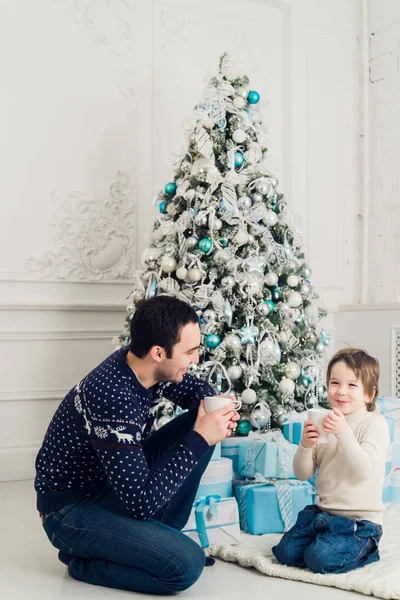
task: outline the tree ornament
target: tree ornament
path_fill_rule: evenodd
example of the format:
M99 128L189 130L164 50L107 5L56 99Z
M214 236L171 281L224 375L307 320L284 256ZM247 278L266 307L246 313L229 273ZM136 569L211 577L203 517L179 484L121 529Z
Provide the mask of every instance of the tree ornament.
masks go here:
M186 240L187 247L188 249L192 249L196 247L198 242L198 239L194 236L189 236Z
M192 268L190 269L189 269L187 277L189 281L194 283L200 281L202 278L202 274L199 268Z
M229 260L229 256L227 252L224 250L219 250L215 253L214 257L215 263L218 264L225 263Z
M273 301L269 299L268 300L264 300L265 304L269 307L269 311L272 312L274 312L275 308L275 305Z
M260 315L265 316L269 315L270 309L269 307L264 301L257 306L257 311L258 311Z
M209 322L211 321L215 321L216 317L216 312L212 309L208 309L204 311L203 315L205 320Z
M270 339L264 339L259 345L259 358L261 366L274 365L279 364L281 359L281 350L279 344Z
M303 274L305 278L309 278L311 275L311 269L307 267L306 266L303 270Z
M271 412L268 406L263 402L258 402L252 411L250 418L250 422L254 429L259 430L271 427L270 426Z
M247 420L242 420L238 422L237 430L240 435L246 436L249 434L252 429L251 423Z
M188 161L183 161L180 166L182 172L186 174L186 173L190 172L192 164Z
M307 341L314 344L317 340L317 337L315 333L311 330L310 330L305 333L304 337L306 340Z
M263 195L263 196L268 194L270 188L270 184L265 181L260 181L256 186L256 188L257 192L258 192Z
M233 141L239 144L243 143L246 139L246 133L245 131L241 129L238 129L233 132L232 137Z
M290 275L287 279L287 285L290 287L296 287L299 283L299 278L295 275Z
M228 375L232 382L240 379L243 373L243 371L240 365L231 365L228 369L227 371Z
M255 403L257 398L256 392L252 389L248 388L244 390L243 391L241 395L242 402L245 404L249 404L250 405Z
M184 280L187 278L188 274L188 270L184 267L179 267L176 271L176 275L178 279L183 280Z
M232 276L228 275L228 276L223 277L221 281L222 288L227 291L231 290L234 286L235 284L235 280Z
M159 212L162 214L166 214L167 212L166 205L167 205L166 201L163 201L159 203Z
M160 230L161 229L156 229L158 230L153 231L152 236L152 240L156 242L159 242L163 240L165 236L164 235Z
M286 377L292 380L296 380L299 376L301 370L299 364L293 361L289 361L291 362L286 363L284 370Z
M224 343L226 348L235 352L237 352L241 350L241 341L239 337L233 334L228 334L224 339Z
M220 238L220 244L222 248L224 248L228 247L229 243L229 242L228 238L224 237L225 238Z
M213 244L212 239L208 238L202 238L199 242L198 246L201 251L206 254L210 252L212 250L213 246Z
M290 294L287 301L289 306L293 308L295 308L299 307L302 303L303 302L301 294L298 292L294 292L294 291L290 293Z
M263 201L263 196L262 194L258 192L254 192L252 195L252 198L255 203L259 203Z
M234 166L238 168L244 165L245 159L243 153L239 151L236 151L234 154Z
M239 96L235 96L233 100L233 105L236 109L240 109L239 110L244 108L246 104L246 100L243 97Z
M319 336L320 342L325 346L329 346L330 340L332 336L331 335L326 333L324 329L322 329Z
M145 298L148 299L156 296L158 291L158 285L156 279L152 279L149 283L147 287Z
M177 263L174 257L168 256L166 256L162 258L161 263L161 269L166 273L170 273L174 271L176 269Z
M166 210L167 210L167 214L172 217L176 215L178 210L176 204L172 202L173 203L169 203Z
M240 196L238 199L238 207L244 209L249 209L252 205L252 200L249 196L243 195L245 196Z
M244 345L254 345L257 337L259 334L259 328L253 325L249 325L251 326L244 326L240 328L239 332L238 332L241 339L241 344Z
M233 315L233 310L231 305L228 299L226 299L224 303L224 317L227 324L230 327L232 323Z
M206 227L208 223L208 219L207 214L203 213L205 212L200 212L195 218L195 222L197 226L202 227Z
M268 272L265 276L264 279L265 283L269 286L275 286L278 282L278 276L276 273L272 272Z
M212 225L212 229L215 231L219 231L222 227L223 225L222 221L218 218L214 218Z
M168 182L165 186L164 188L164 192L169 195L171 195L175 194L177 187L175 183L173 182Z
M272 227L275 226L278 221L278 217L276 213L271 210L268 210L262 220L264 224L268 226L268 227Z
M325 346L320 341L316 346L316 350L319 354L323 354L325 350Z
M145 295L143 291L141 290L136 290L133 295L133 299L135 304L139 303L140 301L144 299Z
M221 341L220 336L214 333L213 333L206 336L205 341L206 344L209 348L214 349L220 345Z
M280 388L282 392L284 392L288 394L292 394L294 392L295 388L295 384L293 380L286 377L283 377L279 383L279 388Z
M240 86L240 87L236 89L236 95L241 97L247 100L248 94L249 94L249 90L244 86Z
M247 98L248 102L253 105L258 103L260 99L260 96L258 92L256 91L250 91Z
M311 292L311 287L310 285L306 283L302 283L300 287L300 293L305 296L309 295Z

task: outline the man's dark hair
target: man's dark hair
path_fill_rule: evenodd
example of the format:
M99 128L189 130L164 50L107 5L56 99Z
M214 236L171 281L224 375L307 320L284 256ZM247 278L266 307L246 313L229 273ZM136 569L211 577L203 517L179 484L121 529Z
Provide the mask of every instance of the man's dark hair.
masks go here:
M185 302L174 297L161 295L150 299L144 300L138 303L130 324L130 333L131 337L130 350L133 354L139 358L144 358L152 347L156 345L160 346L165 349L167 358L172 358L173 347L180 341L180 336L182 328L189 323L198 323L198 318L194 309Z

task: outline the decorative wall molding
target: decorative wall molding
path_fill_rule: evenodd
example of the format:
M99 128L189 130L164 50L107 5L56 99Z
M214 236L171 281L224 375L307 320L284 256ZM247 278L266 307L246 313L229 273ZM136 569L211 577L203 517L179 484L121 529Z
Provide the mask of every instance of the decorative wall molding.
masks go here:
M47 331L39 330L37 331L22 332L16 331L0 331L0 342L5 341L39 341L86 340L111 340L118 333L114 330L93 331L95 330L79 331Z
M391 329L391 396L399 398L400 396L400 326L393 326Z
M23 303L7 304L0 304L0 312L19 311L27 312L45 311L52 312L50 311L63 312L107 312L124 313L126 309L126 304L58 304L44 303L27 304Z
M120 170L117 174L116 181L112 183L106 198L96 198L86 192L73 192L65 199L59 198L56 193L52 194L53 209L51 226L55 229L55 249L44 253L41 258L29 257L26 264L28 272L35 274L38 280L61 280L71 282L81 282L130 281L135 270L135 234L134 207L132 195L133 188L130 183L128 172Z
M94 47L111 59L117 72L116 82L121 94L127 97L134 97L135 85L135 71L137 55L137 42L134 33L134 28L136 8L136 0L53 0L59 4L69 5L73 20L81 29L83 42Z
M63 389L29 390L17 390L0 390L0 402L13 402L40 401L44 400L48 401L57 401L59 402L65 397L69 390Z

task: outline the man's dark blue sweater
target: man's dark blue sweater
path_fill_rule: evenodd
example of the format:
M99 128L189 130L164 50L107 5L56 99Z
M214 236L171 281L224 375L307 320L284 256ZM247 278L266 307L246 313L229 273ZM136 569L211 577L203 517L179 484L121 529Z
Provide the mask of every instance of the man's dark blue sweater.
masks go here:
M151 412L162 397L170 399L183 408L192 410L197 408L201 399L216 392L207 383L186 374L181 384L159 383L148 389L143 387L126 361L127 348L114 353L96 368L68 393L58 408L48 428L44 441L36 459L36 472L35 487L37 494L37 508L43 514L80 501L101 491L107 479L131 515L138 519L148 519L173 496L210 446L201 435L194 431L189 432L181 441L174 455L160 460L149 470L143 451L141 443L149 435L153 419Z

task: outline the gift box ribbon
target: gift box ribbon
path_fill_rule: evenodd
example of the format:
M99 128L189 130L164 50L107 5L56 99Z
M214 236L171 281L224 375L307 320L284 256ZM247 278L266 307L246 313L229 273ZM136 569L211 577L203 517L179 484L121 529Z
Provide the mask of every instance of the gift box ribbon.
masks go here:
M280 479L284 479L288 478L292 470L292 463L291 444L284 438L281 430L277 429L260 434L251 432L248 437L248 442L246 448L245 463L239 474L252 478L256 476L256 461L260 454L264 449L264 442L275 442L277 445L278 457L277 474Z
M218 504L221 500L221 496L217 495L210 495L196 500L194 504L195 512L196 527L199 537L200 543L203 548L207 548L209 544L205 521L205 511L208 506L210 514L214 517L218 517Z

